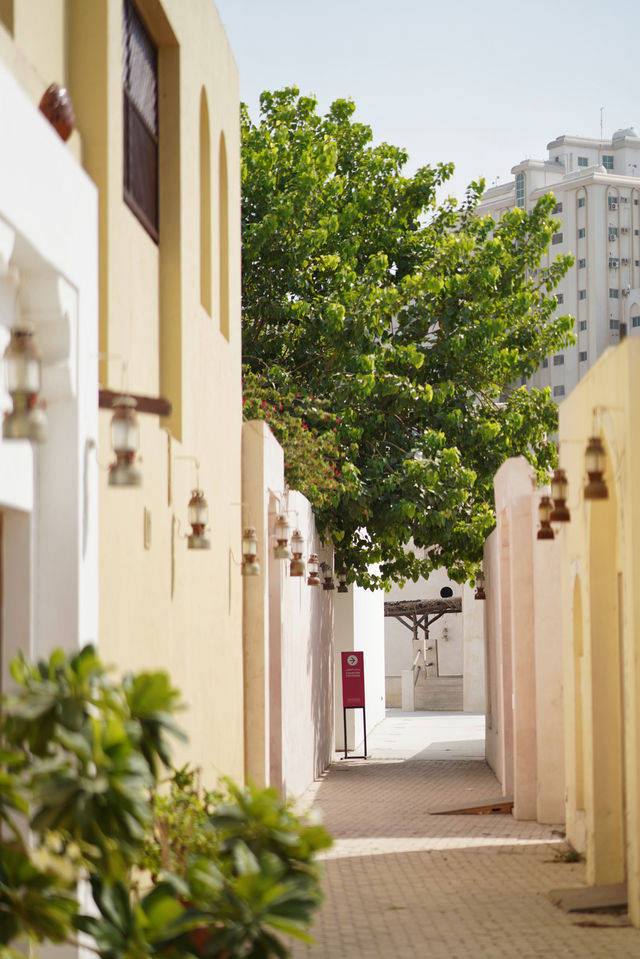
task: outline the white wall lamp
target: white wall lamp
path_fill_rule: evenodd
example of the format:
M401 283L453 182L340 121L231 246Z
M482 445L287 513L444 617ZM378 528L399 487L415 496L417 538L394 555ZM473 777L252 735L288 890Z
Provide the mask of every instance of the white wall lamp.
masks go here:
M243 558L241 571L243 576L256 576L260 575L261 569L257 557L258 541L255 527L250 526L243 529L242 548L242 552Z
M292 553L288 545L290 530L289 524L286 515L280 514L276 516L274 533L276 541L276 545L274 549L274 555L276 559L284 559L282 560L292 559Z
M139 447L139 427L136 412L136 401L131 396L119 395L113 401L113 414L111 422L111 434L112 446L116 456L116 461L109 466L108 485L112 487L139 487L142 483L142 474L136 462L136 458Z
M3 436L7 439L26 439L36 442L44 442L47 437L47 417L38 399L41 387L41 360L32 325L21 323L12 328L10 341L4 356L7 387L13 402L13 411L5 415L3 426Z
M304 539L299 529L295 529L291 539L291 548L293 555L290 565L289 573L291 577L304 577L305 573L305 563L302 557L304 549Z
M314 586L320 585L319 566L318 558L317 554L313 553L309 555L307 565L308 572L307 585Z

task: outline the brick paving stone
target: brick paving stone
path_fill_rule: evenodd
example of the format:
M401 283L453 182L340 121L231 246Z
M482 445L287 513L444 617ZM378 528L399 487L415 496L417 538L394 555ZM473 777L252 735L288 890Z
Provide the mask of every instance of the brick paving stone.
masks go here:
M312 929L315 945L290 943L292 959L410 959L423 954L431 959L554 959L559 956L569 959L639 959L640 931L629 926L625 916L601 914L568 914L553 906L548 897L550 889L585 885L584 864L558 861L557 856L564 847L562 827L515 821L511 815L430 815L428 808L496 797L500 789L487 764L476 760L400 761L348 761L334 763L326 775L307 791L300 804L319 809L334 838L334 847L325 855L324 902Z

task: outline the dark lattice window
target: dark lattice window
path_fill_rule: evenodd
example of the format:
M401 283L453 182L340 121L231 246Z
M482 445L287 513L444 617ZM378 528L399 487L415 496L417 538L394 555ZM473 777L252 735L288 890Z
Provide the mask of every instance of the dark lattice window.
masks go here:
M158 87L157 48L143 21L131 0L125 0L123 7L124 164L124 199L154 239L158 241Z

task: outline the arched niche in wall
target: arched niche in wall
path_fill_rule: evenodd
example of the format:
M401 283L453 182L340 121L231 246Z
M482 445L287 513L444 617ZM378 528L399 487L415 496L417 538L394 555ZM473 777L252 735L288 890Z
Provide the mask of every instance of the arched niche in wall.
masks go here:
M584 654L583 621L581 586L580 577L576 576L574 581L573 598L573 624L574 712L575 758L575 802L576 810L584 810L584 741L583 720Z
M203 86L201 93L200 102L200 277L200 300L203 307L208 313L212 314L212 259L211 226L211 161L210 138L210 124L208 104L206 92Z
M624 796L624 776L623 767L624 747L622 658L620 594L621 590L620 573L617 489L608 448L605 475L609 498L590 502L589 533L589 648L585 650L585 664L589 672L585 693L588 698L585 711L589 719L585 731L584 749L585 765L584 795L587 824L587 880L589 884L605 884L623 882L625 877Z
M230 334L229 311L229 244L228 185L227 153L224 133L221 133L219 148L219 294L220 328L222 334L229 340Z

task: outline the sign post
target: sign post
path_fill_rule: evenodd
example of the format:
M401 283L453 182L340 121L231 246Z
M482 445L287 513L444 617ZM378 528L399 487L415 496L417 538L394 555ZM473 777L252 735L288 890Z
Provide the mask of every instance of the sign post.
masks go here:
M351 757L367 759L366 719L364 677L364 655L362 651L346 651L341 653L343 705L344 737L345 760L347 758L347 730L346 713L347 709L361 708L363 712L364 740L364 755Z

